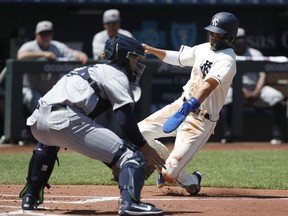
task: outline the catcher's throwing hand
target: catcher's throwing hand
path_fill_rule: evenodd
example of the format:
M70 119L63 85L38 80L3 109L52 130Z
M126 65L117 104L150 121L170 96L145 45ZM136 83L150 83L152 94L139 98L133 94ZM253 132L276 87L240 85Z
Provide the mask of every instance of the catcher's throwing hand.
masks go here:
M141 146L141 151L144 156L145 160L152 165L154 165L159 169L161 170L162 168L166 169L165 164L165 163L164 159L160 157L156 150L146 143L142 148Z
M200 105L199 101L194 97L191 98L191 99L184 102L178 111L173 114L164 124L163 126L163 130L165 133L169 133L173 131L178 128L180 124L184 121L188 114L194 110L196 110Z

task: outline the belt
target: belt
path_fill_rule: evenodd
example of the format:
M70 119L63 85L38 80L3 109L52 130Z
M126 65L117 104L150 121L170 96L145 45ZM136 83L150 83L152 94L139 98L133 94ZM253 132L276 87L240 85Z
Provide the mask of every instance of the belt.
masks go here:
M199 109L195 109L197 110L194 110L191 112L197 115L199 115L201 110ZM210 115L207 113L205 113L204 118L208 120L210 120Z
M51 108L51 113L53 111L66 110L67 106L62 104L53 104ZM38 111L40 106L38 103L36 109L38 109Z

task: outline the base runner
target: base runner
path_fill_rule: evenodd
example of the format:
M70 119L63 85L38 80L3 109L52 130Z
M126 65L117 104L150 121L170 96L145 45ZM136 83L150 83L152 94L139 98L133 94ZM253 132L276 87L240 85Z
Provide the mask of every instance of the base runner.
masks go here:
M237 34L238 26L238 20L233 14L226 12L221 12L216 14L212 17L210 25L204 28L209 32L209 42L190 47L186 46L182 46L179 51L174 51L159 49L143 44L146 54L153 54L161 60L169 64L183 67L188 66L193 67L191 73L190 79L184 87L182 96L170 104L149 116L138 124L141 132L150 145L158 151L166 160L166 168L159 174L157 184L160 188L164 186L166 182L170 184L175 184L185 188L187 192L193 195L199 193L202 175L198 170L191 175L185 172L185 168L207 141L215 129L219 117L219 113L224 103L229 88L236 73L236 61L235 54L233 50L233 43ZM176 137L174 148L170 154L163 144L156 139L162 137Z

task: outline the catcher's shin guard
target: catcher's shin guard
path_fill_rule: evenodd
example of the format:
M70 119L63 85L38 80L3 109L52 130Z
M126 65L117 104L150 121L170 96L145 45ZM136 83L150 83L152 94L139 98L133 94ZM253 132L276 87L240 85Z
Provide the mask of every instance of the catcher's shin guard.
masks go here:
M59 167L58 157L57 159L57 154L60 148L55 146L49 146L39 143L38 143L33 151L33 154L29 164L28 175L26 179L27 181L25 186L19 195L20 198L24 197L26 194L30 196L34 197L36 204L42 204L44 199L44 187L50 188L48 181L52 173L56 159Z
M128 159L128 160L120 170L119 177L119 185L121 196L121 202L136 203L140 202L140 199L141 191L143 187L145 179L145 163L142 154L139 153L141 152L136 151L133 158Z

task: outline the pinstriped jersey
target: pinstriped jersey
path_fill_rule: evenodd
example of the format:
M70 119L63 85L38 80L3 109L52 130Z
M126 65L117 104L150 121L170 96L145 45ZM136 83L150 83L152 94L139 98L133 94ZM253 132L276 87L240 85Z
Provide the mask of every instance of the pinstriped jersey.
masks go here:
M41 101L44 101L46 105L59 104L63 104L70 105L77 108L81 110L88 115L93 111L98 102L98 96L95 94L93 89L85 79L78 75L66 74L57 82L51 90L44 95ZM112 106L113 111L114 110L124 105L129 104L134 104L133 94L127 76L122 72L111 66L104 64L97 64L92 66L87 66L75 69L75 70L79 70L88 69L89 74L91 78L97 82L100 92L101 97L109 100Z

